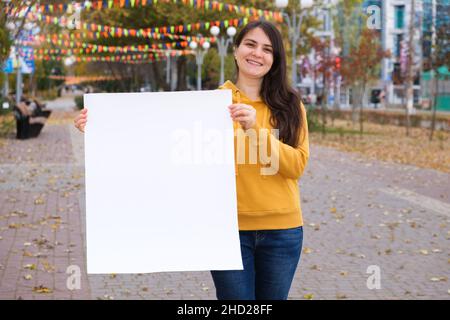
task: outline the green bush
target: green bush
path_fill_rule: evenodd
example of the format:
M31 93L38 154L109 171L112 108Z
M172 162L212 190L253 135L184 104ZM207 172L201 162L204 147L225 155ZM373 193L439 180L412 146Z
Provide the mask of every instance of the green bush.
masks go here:
M83 96L81 95L82 96L77 96L74 98L75 102L77 108L81 110L82 108L83 110Z
M321 130L321 126L319 120L319 114L312 105L307 105L306 108L307 115L308 129L310 132L319 131Z

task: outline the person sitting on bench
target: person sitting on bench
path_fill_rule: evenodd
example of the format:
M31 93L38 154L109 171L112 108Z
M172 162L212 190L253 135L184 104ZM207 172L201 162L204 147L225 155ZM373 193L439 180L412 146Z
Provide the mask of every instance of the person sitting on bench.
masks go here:
M33 108L33 111L32 116L37 117L42 117L49 118L50 115L52 111L47 109L46 110L46 105L40 102L35 98L31 98L27 100L31 103L30 104L31 108Z
M26 99L22 98L20 103L14 107L14 111L16 122L17 133L16 135L17 139L26 139L38 136L42 129L46 121L46 117L39 116L37 117L32 116L33 111L32 110L30 104L26 105Z

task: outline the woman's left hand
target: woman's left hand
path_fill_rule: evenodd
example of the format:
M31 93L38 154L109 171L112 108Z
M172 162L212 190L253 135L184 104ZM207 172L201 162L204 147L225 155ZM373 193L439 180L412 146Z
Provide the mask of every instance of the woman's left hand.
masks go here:
M244 130L246 130L254 126L256 122L256 110L251 106L246 104L238 103L237 104L233 104L228 107L230 112L231 117L234 121L238 121Z

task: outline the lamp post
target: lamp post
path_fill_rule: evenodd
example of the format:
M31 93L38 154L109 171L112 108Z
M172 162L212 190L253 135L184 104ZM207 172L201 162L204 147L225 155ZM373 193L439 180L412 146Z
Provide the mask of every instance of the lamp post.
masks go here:
M193 50L196 57L197 71L197 90L201 90L201 74L204 57L210 47L210 43L206 41L204 42L203 43L201 47L199 47L197 42L193 40L190 44L190 48Z
M291 17L287 12L283 12L283 16L286 20L287 24L289 28L289 37L292 43L292 83L295 89L297 85L296 54L298 41L300 38L302 21L307 11L302 11L298 15L294 7ZM313 4L313 0L299 0L301 9L305 9L310 8ZM282 9L286 8L288 4L288 0L276 0L275 3L278 8Z
M216 26L213 26L210 30L211 34L217 39L218 52L220 57L221 66L220 71L220 76L219 85L223 84L224 82L224 60L227 53L228 46L233 43L233 38L236 33L236 28L232 27L233 26L228 27L226 32L227 32L228 37L226 40L224 36L218 37L220 33L220 28Z

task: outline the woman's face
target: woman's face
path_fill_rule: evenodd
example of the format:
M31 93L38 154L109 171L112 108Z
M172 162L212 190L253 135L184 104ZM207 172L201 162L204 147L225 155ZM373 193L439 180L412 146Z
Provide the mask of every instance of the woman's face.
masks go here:
M273 63L273 49L269 38L261 28L254 28L245 35L240 44L235 50L235 56L239 70L239 75L243 75L250 78L261 78L269 72Z

